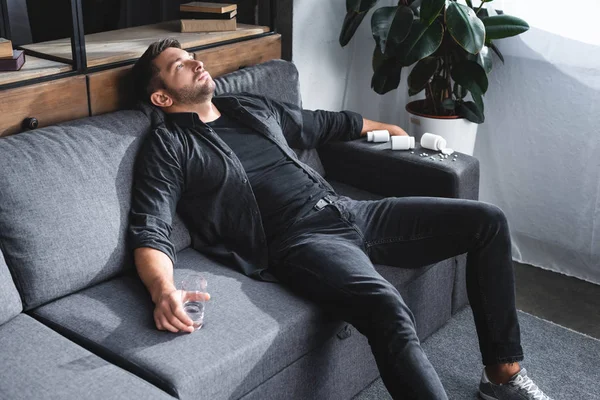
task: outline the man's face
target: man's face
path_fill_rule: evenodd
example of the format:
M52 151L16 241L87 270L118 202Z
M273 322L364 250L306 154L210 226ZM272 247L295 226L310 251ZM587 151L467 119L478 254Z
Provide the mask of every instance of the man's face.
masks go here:
M215 84L211 76L204 68L204 64L200 61L194 60L193 55L182 49L174 48L167 48L154 60L155 66L160 70L159 75L163 82L166 88L155 92L160 94L167 98L166 103L158 104L154 101L154 93L152 97L155 104L162 107L166 107L174 105L187 105L200 103L211 99L215 89Z

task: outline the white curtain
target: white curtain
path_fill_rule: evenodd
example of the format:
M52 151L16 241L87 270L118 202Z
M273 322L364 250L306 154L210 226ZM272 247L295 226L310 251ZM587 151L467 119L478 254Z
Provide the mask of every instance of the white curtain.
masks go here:
M495 58L485 105L486 122L480 126L474 155L479 158L481 165L481 200L499 205L506 213L510 224L513 243L513 258L518 261L563 273L600 284L600 25L597 20L600 10L600 2L596 0L579 1L573 4L558 1L526 0L496 0L490 6L526 20L532 29L517 37L496 41L505 58L506 64Z

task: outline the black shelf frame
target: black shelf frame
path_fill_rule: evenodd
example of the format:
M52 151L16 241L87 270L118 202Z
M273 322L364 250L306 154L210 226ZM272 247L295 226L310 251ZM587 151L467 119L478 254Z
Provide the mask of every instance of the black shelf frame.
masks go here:
M27 55L71 65L73 70L50 75L0 85L0 90L12 89L74 76L82 75L128 65L134 64L137 59L128 60L100 65L95 67L87 67L87 61L85 49L85 40L81 0L69 0L71 8L71 18L73 29L73 34L71 38L71 47L73 59L68 59L31 50L23 49ZM270 31L265 33L189 48L188 51L197 51L234 43L270 36L278 33L277 24L277 0L265 0L262 7L267 8ZM7 0L0 0L0 36L10 40L11 36L9 15L8 14ZM163 3L160 1L160 14L164 15Z

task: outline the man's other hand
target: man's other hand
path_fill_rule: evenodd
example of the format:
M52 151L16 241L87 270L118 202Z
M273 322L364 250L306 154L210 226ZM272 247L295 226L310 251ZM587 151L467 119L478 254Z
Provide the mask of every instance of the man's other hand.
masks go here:
M387 124L388 128L384 128L388 130L391 136L408 136L407 132L402 129L401 127L394 125L388 125Z
M361 136L366 136L367 132L375 130L388 130L391 136L408 136L407 132L400 127L396 125L383 123L375 121L370 120L363 118L363 127L361 131Z
M185 312L183 308L182 297L182 290L174 290L161 295L156 303L154 313L154 319L156 326L159 330L167 330L171 332L176 333L181 331L190 333L194 331L193 322ZM205 302L211 299L209 293L203 293Z

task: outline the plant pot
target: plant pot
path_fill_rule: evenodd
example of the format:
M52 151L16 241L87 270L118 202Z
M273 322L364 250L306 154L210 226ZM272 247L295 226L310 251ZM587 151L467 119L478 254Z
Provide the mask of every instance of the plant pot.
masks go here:
M474 154L473 153L478 125L464 118L453 116L434 116L426 115L420 112L424 100L418 100L406 104L406 110L409 114L408 134L415 137L415 141L420 141L422 135L428 132L441 136L447 141L447 147L451 148L456 151L470 155Z

